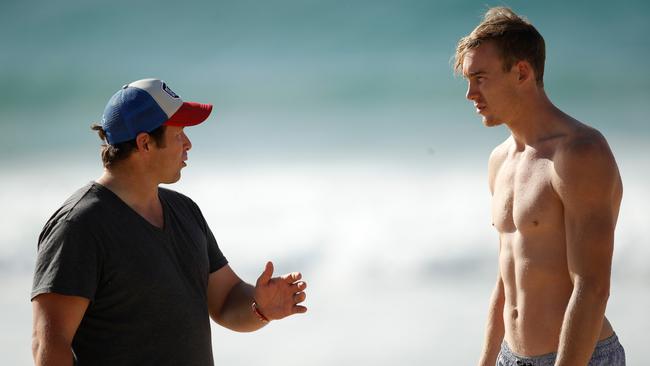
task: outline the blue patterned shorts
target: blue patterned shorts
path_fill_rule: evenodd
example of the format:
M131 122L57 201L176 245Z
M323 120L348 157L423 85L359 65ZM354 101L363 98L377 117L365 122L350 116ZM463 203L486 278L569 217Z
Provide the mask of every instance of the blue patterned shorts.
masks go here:
M594 352L588 366L625 366L625 352L615 333L610 337L600 341L596 345ZM556 358L556 353L551 353L539 356L527 357L518 355L512 352L505 341L503 341L500 352L497 358L496 366L553 366Z

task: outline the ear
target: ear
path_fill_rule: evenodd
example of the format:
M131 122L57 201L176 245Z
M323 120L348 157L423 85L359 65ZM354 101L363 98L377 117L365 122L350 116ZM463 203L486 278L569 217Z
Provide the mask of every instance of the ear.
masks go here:
M149 134L144 132L140 132L136 137L135 141L137 146L137 150L143 152L149 151L151 147L151 142L152 142L151 138Z
M522 84L528 82L534 78L534 72L530 64L526 61L521 60L516 63L514 67L517 74L517 81Z

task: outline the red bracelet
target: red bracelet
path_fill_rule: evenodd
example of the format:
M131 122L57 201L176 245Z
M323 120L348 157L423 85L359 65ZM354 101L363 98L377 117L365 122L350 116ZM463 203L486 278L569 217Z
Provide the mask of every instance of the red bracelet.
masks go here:
M254 313L263 323L267 323L271 321L259 311L256 301L254 300L251 306Z

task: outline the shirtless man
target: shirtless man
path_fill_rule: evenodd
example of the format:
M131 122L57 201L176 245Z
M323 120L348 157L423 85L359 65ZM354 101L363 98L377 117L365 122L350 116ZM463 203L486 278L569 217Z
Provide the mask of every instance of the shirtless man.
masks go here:
M470 34L458 42L454 69L468 80L467 99L471 100L486 126L507 125L512 135L493 150L489 160L489 187L491 191L493 224L499 234L499 269L495 288L490 301L484 346L479 365L596 365L625 365L624 351L605 315L609 292L614 233L622 194L622 184L615 160L605 139L598 131L568 116L551 103L543 88L545 49L543 38L531 24L507 8L489 9L483 20Z

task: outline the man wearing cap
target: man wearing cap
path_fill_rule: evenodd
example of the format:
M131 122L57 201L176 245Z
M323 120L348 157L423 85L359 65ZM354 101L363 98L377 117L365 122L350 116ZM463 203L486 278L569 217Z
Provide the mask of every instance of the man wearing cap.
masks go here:
M183 127L199 124L209 117L212 105L184 102L162 80L144 79L126 85L109 100L100 125L92 126L104 141L101 154L105 169L101 177L75 192L51 217L40 234L32 293L33 321L33 354L36 365L213 365L209 318L232 330L247 332L259 329L270 321L306 311L304 305L306 284L297 272L273 278L273 265L269 261L254 286L243 282L229 266L199 208L190 198L158 185L178 182L191 145Z

